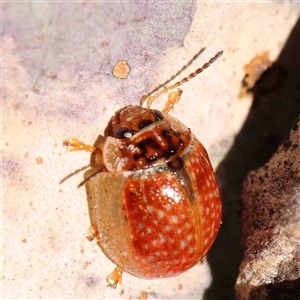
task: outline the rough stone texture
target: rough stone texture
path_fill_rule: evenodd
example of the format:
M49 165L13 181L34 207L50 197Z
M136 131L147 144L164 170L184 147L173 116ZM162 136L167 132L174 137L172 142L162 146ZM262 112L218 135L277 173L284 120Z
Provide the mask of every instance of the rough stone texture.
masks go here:
M241 264L236 286L237 297L242 300L255 299L300 299L300 174L300 119L294 126L289 136L270 160L265 166L249 173L244 182L241 223L242 221L242 239L244 250L244 258Z
M295 121L300 113L300 95L299 91L300 81L300 42L300 19L295 25L277 59L261 76L253 87L253 103L244 124L236 136L230 150L217 168L216 173L218 178L223 206L223 222L217 239L207 256L213 276L212 284L205 294L205 299L214 299L230 300L235 299L235 292L234 288L243 256L241 246L240 217L240 204L243 182L249 172L265 165L275 153L281 143L288 135ZM248 63L253 59L249 59Z

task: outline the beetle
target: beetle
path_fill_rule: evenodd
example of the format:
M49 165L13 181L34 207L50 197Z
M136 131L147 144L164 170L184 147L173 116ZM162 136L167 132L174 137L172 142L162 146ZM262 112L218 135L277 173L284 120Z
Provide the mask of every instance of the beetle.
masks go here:
M109 286L115 287L122 282L123 270L139 278L163 278L177 275L196 265L206 254L216 238L221 222L221 201L217 181L207 153L205 149L188 127L175 118L169 115L169 111L180 98L182 91L178 87L206 69L223 54L221 50L205 64L187 77L151 96L143 96L138 106L129 105L117 111L110 120L104 134L99 136L93 147L74 138L64 141L69 151L85 150L91 153L91 168L85 174L85 178L81 185L85 184L87 193L91 225L88 236L89 240L97 239L102 250L117 266L107 279ZM179 89L170 93L163 111L154 110L150 108L153 101L161 95L175 88ZM147 107L142 106L147 100Z

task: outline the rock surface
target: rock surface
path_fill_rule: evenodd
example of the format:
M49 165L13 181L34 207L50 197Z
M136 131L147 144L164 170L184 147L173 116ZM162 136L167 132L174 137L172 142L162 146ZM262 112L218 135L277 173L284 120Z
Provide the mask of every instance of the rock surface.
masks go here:
M300 119L292 129L290 135L279 148L275 154L265 166L249 173L244 182L241 223L242 221L242 234L244 250L244 257L236 285L237 298L242 300L255 299L300 299L300 173Z

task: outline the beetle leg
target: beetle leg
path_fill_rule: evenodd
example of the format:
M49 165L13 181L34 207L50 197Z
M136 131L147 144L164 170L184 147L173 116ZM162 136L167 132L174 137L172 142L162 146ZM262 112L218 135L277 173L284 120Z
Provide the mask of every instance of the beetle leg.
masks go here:
M108 277L107 279L108 285L109 286L113 288L116 288L117 286L117 284L122 284L122 280L123 268L119 266L117 266L114 270Z
M63 143L63 146L66 146L68 150L68 151L72 152L73 151L83 151L92 152L90 153L96 152L94 151L98 149L94 147L94 146L86 144L80 141L76 138L70 138L69 140L65 140Z
M168 95L168 99L164 108L162 111L164 113L168 113L173 107L180 99L181 96L183 92L182 90L178 88L177 91L172 92Z
M93 241L98 235L98 231L96 227L93 225L89 227L87 234L87 236L86 236L89 241Z

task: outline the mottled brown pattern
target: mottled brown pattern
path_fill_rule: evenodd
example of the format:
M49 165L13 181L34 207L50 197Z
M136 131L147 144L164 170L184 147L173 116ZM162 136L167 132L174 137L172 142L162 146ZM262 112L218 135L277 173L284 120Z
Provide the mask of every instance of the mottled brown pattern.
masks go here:
M118 138L108 137L103 149L104 157L104 162L107 170L112 171L130 171L144 169L153 166L168 162L180 156L189 143L191 134L188 128L175 119L169 116L150 109L145 109L138 106L127 106L122 110L118 111L111 121L112 127L111 134L117 135ZM140 117L138 114L140 111Z

